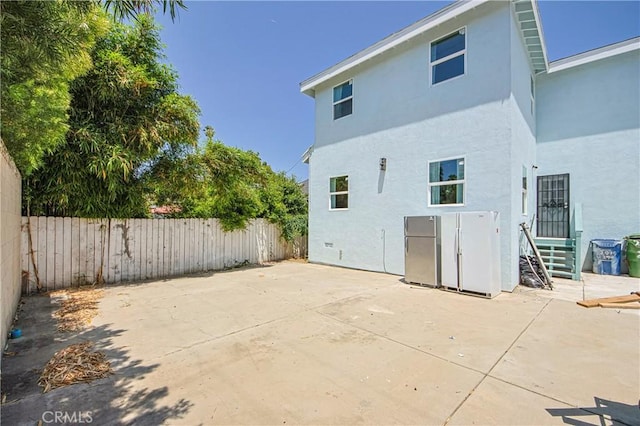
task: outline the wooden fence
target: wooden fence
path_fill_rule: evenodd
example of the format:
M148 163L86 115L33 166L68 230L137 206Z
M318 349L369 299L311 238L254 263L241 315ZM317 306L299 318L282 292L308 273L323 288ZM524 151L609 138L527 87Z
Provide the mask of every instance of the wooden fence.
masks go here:
M223 232L217 219L92 219L61 217L22 217L22 252L23 292L30 293L37 289L39 280L41 289L49 290L99 282L108 284L176 276L212 270L219 270L245 264L256 264L293 257L302 257L306 255L306 238L290 244L281 241L278 226L261 219L252 220L245 231Z

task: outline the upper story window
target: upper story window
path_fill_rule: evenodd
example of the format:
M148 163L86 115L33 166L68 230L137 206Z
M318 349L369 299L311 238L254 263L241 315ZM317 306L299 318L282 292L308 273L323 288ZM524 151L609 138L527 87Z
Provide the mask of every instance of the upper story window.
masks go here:
M464 158L452 159L429 162L429 180L428 184L430 193L429 202L429 206L446 205L460 205L464 204L464 192L465 174L464 170L465 164Z
M330 177L330 209L334 210L339 209L348 209L348 188L349 184L348 180L348 176Z
M431 66L431 83L436 84L464 74L465 70L466 37L464 28L431 43L431 52L430 56Z
M533 76L531 76L530 79L530 94L531 110L531 114L534 115L535 109L535 81Z
M334 120L348 115L352 114L353 102L353 81L350 80L333 88L333 114Z

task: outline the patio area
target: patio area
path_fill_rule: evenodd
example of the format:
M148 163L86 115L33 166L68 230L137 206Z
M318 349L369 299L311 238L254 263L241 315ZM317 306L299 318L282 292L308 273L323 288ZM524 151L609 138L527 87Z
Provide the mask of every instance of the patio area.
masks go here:
M398 276L289 261L269 265L138 284L107 287L92 326L78 333L59 333L51 314L56 307L47 295L24 298L17 325L25 335L11 342L2 362L3 424L34 425L48 412L89 413L94 424L375 424L582 424L638 424L640 380L640 322L637 311L579 307L575 302L583 293L596 298L639 290L640 280L622 279L619 293L613 283L586 275L585 283L557 282L557 292L524 289L489 300L404 284ZM108 357L116 374L92 383L69 386L43 394L37 384L38 372L57 350L88 339Z

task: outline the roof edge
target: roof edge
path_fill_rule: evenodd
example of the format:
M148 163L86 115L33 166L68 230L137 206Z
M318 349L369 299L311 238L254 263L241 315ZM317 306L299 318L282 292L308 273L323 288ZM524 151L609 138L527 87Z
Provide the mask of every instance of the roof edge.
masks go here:
M458 1L441 9L387 37L340 62L309 78L300 83L300 91L312 97L315 95L315 87L324 82L391 49L412 38L435 27L440 24L490 1L491 0L458 0Z
M559 71L618 55L635 50L640 50L640 37L636 37L629 39L584 52L554 61L549 63L548 74Z
M545 64L545 69L548 70L549 66L546 44L543 28L538 5L538 0L532 0L533 10L535 16L536 26L539 33L539 36L542 47L542 51Z

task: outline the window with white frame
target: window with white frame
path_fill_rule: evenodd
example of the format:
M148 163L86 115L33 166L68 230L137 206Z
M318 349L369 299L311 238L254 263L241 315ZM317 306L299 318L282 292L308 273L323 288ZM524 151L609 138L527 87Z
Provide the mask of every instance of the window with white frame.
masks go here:
M431 43L431 52L430 56L431 72L431 84L436 84L464 74L465 70L466 37L464 28Z
M530 95L531 111L531 115L535 115L535 81L533 76L530 76Z
M444 160L429 162L428 166L429 172L429 205L433 206L442 205L464 205L465 162L464 158L457 158Z
M344 176L332 177L330 179L330 209L334 210L339 209L348 209L348 176Z
M353 81L350 80L333 88L333 112L334 120L352 114L353 106Z
M521 210L523 215L527 215L528 207L527 209L528 201L528 196L527 192L528 182L528 171L526 166L522 166L522 205Z

